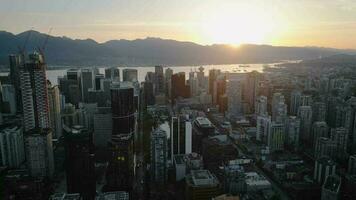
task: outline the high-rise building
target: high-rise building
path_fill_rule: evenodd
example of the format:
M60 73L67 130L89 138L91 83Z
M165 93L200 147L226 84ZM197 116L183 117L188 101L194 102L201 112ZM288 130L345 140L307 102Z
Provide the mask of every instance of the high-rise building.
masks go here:
M29 131L25 132L25 147L26 159L29 171L32 177L52 177L54 170L53 149L52 138L52 134L50 129L44 129L38 128L36 129L32 129Z
M272 105L272 121L274 121L280 123L284 123L285 120L287 116L287 105L285 104L285 100L283 95L280 93L275 93L273 94Z
M256 99L259 94L259 86L260 78L260 73L256 71L254 71L247 74L244 86L245 86L244 90L245 94L244 93L245 100L249 105L252 111L254 112Z
M199 94L199 90L198 81L197 77L195 77L195 72L191 71L190 73L189 71L189 77L188 82L190 89L190 96L194 97L198 95Z
M335 158L337 154L337 143L329 138L323 137L319 137L316 142L315 149L315 158L319 158L324 156L328 156L332 158Z
M347 158L347 152L348 138L347 129L343 128L344 127L340 127L338 128L332 128L330 134L331 139L336 143L337 147L337 151L336 156L339 158Z
M265 96L260 96L257 98L257 102L255 104L256 106L255 110L255 114L258 116L266 116L268 115L267 106L267 97Z
M95 74L94 79L94 81L93 88L90 89L99 90L103 90L101 87L101 80L105 79L105 78L104 74L103 74L97 73L99 74Z
M220 193L219 186L220 184L217 178L210 171L206 170L191 170L190 174L187 175L186 180L186 199L189 200L212 199L211 198L216 196Z
M120 80L120 70L118 68L114 67L109 67L111 68L106 68L105 71L105 77L106 79L110 79L112 81L119 82Z
M62 134L62 130L61 111L60 98L60 94L58 86L53 86L49 85L48 88L48 92L49 112L50 126L52 129L53 133L53 137L58 139L59 138L60 138Z
M316 121L326 121L326 107L325 103L321 102L314 102L312 107L313 113L313 119L314 123Z
M312 110L311 106L300 106L298 109L298 118L300 119L301 123L300 129L301 133L301 137L300 137L304 144L305 143L309 143L306 141L310 141L311 137L310 136L310 132L312 120Z
M205 78L204 73L204 67L200 66L199 69L198 73L197 71L196 74L197 72L197 76L198 84L199 88L204 88L204 76Z
M190 87L185 84L185 73L183 72L178 72L180 73L173 74L171 78L171 102L174 102L176 98L180 97L184 98L188 98L190 93Z
M299 149L299 145L300 127L300 119L299 119L295 116L289 116L289 117L286 122L286 142L287 146L288 146L295 150Z
M352 175L356 175L356 153L355 155L351 155L349 158L348 165L348 173Z
M165 71L165 90L166 96L170 99L171 97L171 93L172 91L171 86L172 88L172 83L171 79L173 74L173 70L169 68L168 67Z
M167 137L166 132L159 128L157 128L151 132L151 166L152 172L151 176L153 181L159 184L163 184L166 183L167 177L167 155L168 151L167 146Z
M137 69L123 69L122 72L123 76L123 80L124 82L128 81L129 82L133 82L138 81L138 73Z
M271 117L269 116L257 116L257 125L256 140L260 141L264 143L267 143L271 124Z
M229 116L233 117L240 116L243 114L242 111L242 105L241 107L242 101L242 85L241 81L232 79L227 82L227 90L226 92L228 100L228 112Z
M0 132L0 165L2 166L6 166L10 168L15 168L20 167L21 164L25 161L24 140L23 131L21 127L15 126L14 127L10 127L6 128L1 131Z
M225 74L221 74L217 76L215 81L214 84L213 99L213 103L216 105L222 105L222 98L224 94L225 96L226 90L226 78Z
M92 69L81 69L80 76L81 94L83 102L88 102L89 97L88 92L88 91L90 88L94 88L94 73Z
M10 72L9 77L10 75L11 82L15 89L15 93L16 99L15 98L16 107L18 111L22 111L22 98L21 91L20 72L21 67L23 64L23 60L24 58L19 55L9 55Z
M109 107L98 107L97 110L94 115L94 131L93 140L95 147L100 148L104 148L108 146L108 142L110 141L112 133L112 119L111 108Z
M209 71L209 94L212 95L214 94L214 85L217 78L220 73L221 75L221 71L217 69L212 69L210 70Z
M320 137L329 137L329 128L326 122L322 121L316 121L318 122L314 122L311 129L311 144L309 144L313 147L315 147L317 139Z
M47 89L46 70L46 65L43 56L36 52L29 55L29 59L25 64L20 70L20 78L22 98L23 109L24 131L28 131L35 128L50 128L49 115L49 110Z
M7 113L13 115L15 115L17 111L17 101L16 90L14 86L15 85L7 84L2 84L1 87L2 100L3 106L2 111L3 113Z
M329 175L326 179L324 183L323 183L321 196L321 200L338 200L340 196L341 188L341 177L337 175Z
M83 199L94 199L96 192L95 170L94 161L94 148L92 139L93 133L81 126L77 126L69 127L63 126L64 134L65 156L66 179L67 183L67 193L80 193Z
M66 103L63 109L62 108L61 117L62 125L67 125L65 126L71 127L75 125L79 125L80 124L79 119L79 114L78 110L76 110L75 106L69 103L67 105Z
M313 104L313 99L311 95L303 94L302 96L301 94L300 105L301 106L312 106Z
M112 127L112 137L110 142L111 152L111 158L106 175L107 180L106 191L131 191L133 179L133 137L136 130L136 119L134 97L134 89L130 82L123 82L119 84L113 84L111 88Z
M348 133L348 137L349 143L348 148L349 153L354 154L356 153L356 97L353 97L347 101L347 106L345 120L345 128L347 129Z
M285 127L283 123L272 122L269 128L270 128L268 136L267 144L271 152L272 151L280 151L284 149L285 133Z
M155 92L156 96L158 94L164 93L164 79L163 66L155 66L155 77L154 84Z
M333 160L326 156L318 158L315 162L314 171L314 175L313 177L315 181L322 185L327 177L330 175L335 175L336 171L336 164Z
M293 92L292 90L290 101L290 114L293 115L297 115L299 106L301 105L301 95L302 95L300 91L296 90L294 90Z

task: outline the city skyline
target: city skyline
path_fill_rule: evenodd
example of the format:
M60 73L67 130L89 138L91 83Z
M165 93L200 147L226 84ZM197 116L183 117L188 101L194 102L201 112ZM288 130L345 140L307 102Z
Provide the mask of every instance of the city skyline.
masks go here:
M0 16L3 20L0 24L0 29L17 34L32 29L47 33L49 29L53 29L52 34L56 36L65 36L77 39L85 39L90 38L100 42L116 39L126 39L131 40L139 38L156 37L181 41L188 41L204 45L219 44L229 44L234 46L247 43L260 44L267 44L281 46L315 46L356 49L356 41L349 40L356 31L356 3L350 0L324 1L315 0L311 1L284 1L276 0L267 3L262 1L254 0L247 3L243 1L227 1L221 2L213 0L202 3L197 1L172 1L168 2L162 1L115 1L111 0L86 2L66 0L58 2L38 0L29 2L20 0L10 1L3 0L0 10Z

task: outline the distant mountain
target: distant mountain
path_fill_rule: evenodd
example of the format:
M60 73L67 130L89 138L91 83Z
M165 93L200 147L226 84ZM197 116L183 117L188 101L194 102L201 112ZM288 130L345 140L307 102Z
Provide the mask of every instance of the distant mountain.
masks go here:
M235 48L228 45L201 45L190 42L183 42L172 40L168 40L157 38L151 38L131 40L113 40L103 43L98 43L92 39L82 40L74 40L67 37L62 37L48 36L48 40L45 51L46 61L51 65L117 65L140 66L161 64L164 65L192 65L215 64L252 63L267 63L278 62L282 60L310 60L340 54L356 54L356 50L349 50L328 48L310 47L287 47L264 45L258 45L248 44ZM0 31L0 64L4 65L8 63L8 55L18 52L19 47L23 47L27 37L29 38L26 47L26 51L32 51L37 48L42 46L48 35L34 31L27 31L16 35L4 31Z

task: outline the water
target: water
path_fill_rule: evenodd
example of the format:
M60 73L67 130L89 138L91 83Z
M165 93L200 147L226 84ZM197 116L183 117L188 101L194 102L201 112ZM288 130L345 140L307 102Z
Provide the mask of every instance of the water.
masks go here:
M238 67L242 64L230 64L226 65L207 65L203 66L204 68L205 75L208 75L210 69L219 69L222 71L241 73L244 73L254 71L263 72L263 69L265 64L253 64L243 65L244 66L250 66L248 67ZM53 85L56 85L58 82L58 77L63 77L66 73L67 69L60 68L62 69L54 70L47 70L47 79L50 80ZM134 68L138 70L138 81L140 81L141 82L145 80L145 75L146 77L147 72L154 72L154 67L118 67L120 70L120 75L122 78L122 69L129 68ZM181 72L185 72L186 74L186 78L188 78L188 73L191 71L198 71L199 66L174 66L168 68L172 69L174 73ZM98 67L99 71L104 74L105 67ZM269 64L270 68L271 67L281 63L275 63L273 64ZM3 72L0 75L6 75L9 73ZM164 67L164 71L167 67Z

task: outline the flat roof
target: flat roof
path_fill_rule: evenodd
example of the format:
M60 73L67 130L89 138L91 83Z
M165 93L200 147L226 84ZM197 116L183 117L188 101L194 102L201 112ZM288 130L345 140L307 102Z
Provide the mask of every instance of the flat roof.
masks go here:
M191 172L192 184L195 186L207 186L211 185L211 186L219 184L218 183L218 181L216 177L208 170L192 170Z
M212 126L212 124L208 118L202 117L197 117L196 120L200 126Z

